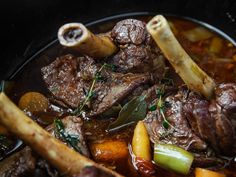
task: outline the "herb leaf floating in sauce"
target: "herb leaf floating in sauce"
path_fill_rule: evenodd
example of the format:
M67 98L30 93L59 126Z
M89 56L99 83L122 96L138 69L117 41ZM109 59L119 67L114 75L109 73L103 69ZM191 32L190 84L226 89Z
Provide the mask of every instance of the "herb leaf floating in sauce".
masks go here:
M65 130L65 128L63 122L59 119L55 119L54 123L55 127L55 135L59 137L62 140L68 144L75 150L81 153L82 153L81 149L77 144L80 142L79 137L79 136L66 133Z
M162 124L165 129L168 129L169 127L169 126L173 128L174 128L174 126L170 124L170 123L167 119L164 112L167 104L166 103L163 99L163 98L165 94L165 85L162 85L162 87L156 91L156 92L158 99L157 104L157 108L158 108L163 119L163 120Z
M147 111L147 104L145 100L145 97L147 97L142 95L138 97L136 97L134 98L124 105L119 114L117 119L109 125L108 130L109 132L114 131L115 131L122 128L144 119L146 115Z

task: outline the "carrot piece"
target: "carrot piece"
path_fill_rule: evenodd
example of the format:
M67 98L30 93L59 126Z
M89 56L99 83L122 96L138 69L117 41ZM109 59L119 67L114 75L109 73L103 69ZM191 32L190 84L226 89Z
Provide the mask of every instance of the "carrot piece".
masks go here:
M95 161L106 162L110 162L124 159L128 157L128 148L126 142L119 140L105 140L107 141L96 143L92 143L90 146L91 153Z
M19 104L20 109L25 110L32 112L44 111L45 110L49 107L49 102L47 98L42 94L37 92L27 92L20 98L19 102L18 106Z
M148 134L145 126L143 122L141 121L139 121L136 126L135 128L133 137L132 142L132 148L133 152L136 156L148 161L151 161L151 155L150 142Z
M201 168L196 168L195 171L195 177L226 177L226 175L213 171Z

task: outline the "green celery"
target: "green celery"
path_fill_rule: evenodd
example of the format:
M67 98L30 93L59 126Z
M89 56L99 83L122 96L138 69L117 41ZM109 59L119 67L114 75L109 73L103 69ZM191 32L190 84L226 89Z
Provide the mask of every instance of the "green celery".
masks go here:
M174 145L166 144L158 144L158 143L154 145L154 159L155 163L164 168L168 170L171 170L178 173L186 175L189 173L194 157L191 153L181 148Z

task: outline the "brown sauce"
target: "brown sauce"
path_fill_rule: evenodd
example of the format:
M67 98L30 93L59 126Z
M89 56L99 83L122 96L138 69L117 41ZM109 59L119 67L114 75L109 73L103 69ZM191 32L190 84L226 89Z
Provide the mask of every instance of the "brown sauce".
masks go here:
M175 34L184 48L203 70L207 72L210 76L214 78L217 83L228 82L236 82L236 47L232 44L217 34L204 28L207 32L210 37L198 37L203 39L199 40L195 39L189 40L186 34L186 31L190 31L198 28L202 29L202 27L190 21L174 18L169 18L170 21L173 26ZM13 79L14 83L14 87L10 91L9 95L14 101L17 104L21 96L28 91L36 91L48 96L49 94L42 80L40 69L44 66L50 63L58 56L72 52L57 44L47 49L24 67ZM116 139L124 141L128 146L131 141L133 133L133 126L116 133L110 134L105 131L107 129L108 123L112 120L106 119L98 119L96 120L86 120L84 125L85 133L87 137L89 146L94 142L112 139ZM107 165L111 168L116 170L122 174L128 176L139 176L139 175L132 164L130 154L128 154L125 160L110 162ZM45 113L45 118L51 122L56 117L63 117L67 112L62 109L57 110L55 107L51 106L51 112ZM111 22L93 27L91 30L97 33L105 32L111 29L115 23ZM172 69L167 76L173 79L176 85L183 83ZM231 164L233 165L223 171L229 176L236 176L236 171L235 164ZM177 175L158 168L157 171L157 176L166 176L177 177ZM33 115L36 121L43 114ZM146 21L150 18L145 16L144 20ZM60 113L62 110L64 113Z

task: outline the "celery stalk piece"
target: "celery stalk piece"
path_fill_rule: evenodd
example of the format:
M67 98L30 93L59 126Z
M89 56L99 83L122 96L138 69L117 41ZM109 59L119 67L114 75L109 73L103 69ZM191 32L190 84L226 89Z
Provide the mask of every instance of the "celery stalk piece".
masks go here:
M154 160L156 164L168 170L171 170L178 173L186 175L189 173L194 157L191 153L185 150L174 145L166 144L155 144L154 147Z

